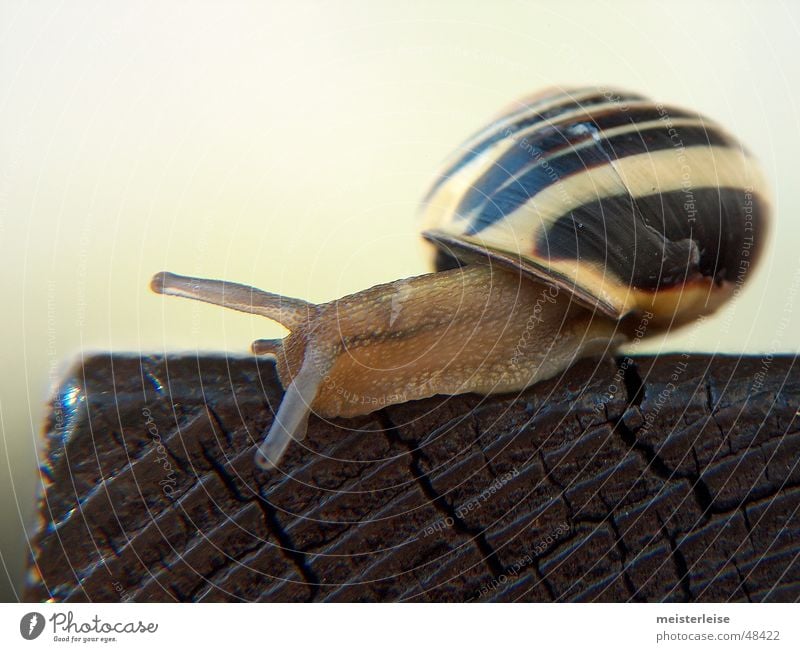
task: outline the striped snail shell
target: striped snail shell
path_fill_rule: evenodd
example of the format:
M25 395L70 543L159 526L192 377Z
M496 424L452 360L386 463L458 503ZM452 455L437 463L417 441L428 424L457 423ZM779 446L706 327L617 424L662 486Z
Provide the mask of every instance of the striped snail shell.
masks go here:
M208 302L274 319L291 330L283 340L256 340L252 352L273 357L286 394L255 459L264 470L278 465L290 441L304 438L310 412L326 417L362 415L394 403L441 394L513 392L560 373L580 357L609 354L631 337L633 322L646 314L647 336L715 311L747 279L763 248L769 224L769 204L763 175L746 148L717 124L693 112L657 103L640 95L613 89L548 90L520 101L474 135L447 161L423 201L424 238L433 245L436 272L374 287L329 303L317 305L229 282L158 273L150 284L154 291Z
M469 139L446 164L426 197L426 238L449 256L438 255L438 269L452 266L452 256L463 259L482 254L574 293L576 299L614 318L642 310L654 311L660 322L676 325L716 308L733 292L737 279L756 262L765 239L769 210L764 180L759 168L740 142L712 121L688 110L659 104L640 95L613 89L590 88L547 92L523 100Z

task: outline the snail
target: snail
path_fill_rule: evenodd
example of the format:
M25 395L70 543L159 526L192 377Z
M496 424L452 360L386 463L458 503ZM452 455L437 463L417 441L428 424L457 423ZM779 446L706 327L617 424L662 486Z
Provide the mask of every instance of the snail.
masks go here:
M547 90L518 102L469 139L445 164L423 201L423 238L431 245L436 272L380 285L320 306L231 282L158 273L150 284L156 293L185 297L267 317L290 330L284 339L254 341L252 353L273 356L285 396L256 455L257 464L266 470L277 466L290 441L303 439L311 411L324 418L363 415L390 404L442 394L515 392L562 372L579 358L611 353L628 340L644 314L648 335L671 329L717 309L737 291L758 260L769 224L769 202L762 174L750 153L719 125L691 111L659 104L641 95L620 90L585 88Z

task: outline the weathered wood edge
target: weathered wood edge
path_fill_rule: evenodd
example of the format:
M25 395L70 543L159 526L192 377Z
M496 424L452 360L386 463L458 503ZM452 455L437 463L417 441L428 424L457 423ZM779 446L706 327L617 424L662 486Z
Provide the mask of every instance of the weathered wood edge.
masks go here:
M291 449L280 472L264 473L253 465L253 447L269 424L282 392L271 363L251 357L173 355L167 356L96 355L75 366L55 395L47 425L43 470L47 483L40 502L41 527L34 540L25 599L37 601L290 600L405 600L796 601L800 596L800 433L798 429L800 382L795 356L732 357L689 354L581 362L562 376L514 396L437 398L384 408L364 418L329 423L313 418L306 443Z

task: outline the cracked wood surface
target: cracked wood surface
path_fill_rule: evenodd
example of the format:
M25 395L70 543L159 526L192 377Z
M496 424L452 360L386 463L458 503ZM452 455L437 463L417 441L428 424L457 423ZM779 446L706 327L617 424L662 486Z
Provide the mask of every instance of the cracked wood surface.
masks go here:
M75 366L54 396L47 426L39 529L33 540L26 599L65 601L259 600L264 601L440 600L519 601L795 601L800 599L800 380L794 357L748 358L684 355L580 362L561 378L539 384L517 396L441 397L388 407L363 418L326 422L312 417L307 440L290 448L280 471L264 472L254 466L254 447L270 424L282 394L272 364L252 357L96 355Z

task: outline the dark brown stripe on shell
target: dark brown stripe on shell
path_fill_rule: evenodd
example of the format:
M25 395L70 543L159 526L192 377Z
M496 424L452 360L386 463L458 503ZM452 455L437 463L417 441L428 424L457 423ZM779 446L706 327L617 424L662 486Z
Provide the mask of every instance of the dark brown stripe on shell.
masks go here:
M520 108L518 119L509 122L509 115L502 116L467 139L466 143L474 143L451 165L440 174L423 199L428 200L448 179L496 143L520 131L549 120L557 120L560 115L583 108L589 108L610 102L609 93L598 88L597 94L578 101L571 97L578 91L563 92L563 102L544 111L528 114L526 108ZM623 107L629 102L642 101L644 97L634 93L612 94L616 106ZM535 109L535 104L558 99L558 94L539 99L530 109ZM679 114L671 114L675 118Z
M625 283L642 290L654 290L674 286L697 277L710 277L718 281L736 282L755 262L766 235L766 204L754 193L742 188L716 187L674 191L638 197L634 200L627 194L609 197L581 206L559 219L537 238L536 255L545 258L572 259L599 264Z
M481 177L465 195L456 210L457 214L470 219L470 227L467 233L473 235L490 226L518 208L544 189L582 171L630 156L677 147L689 147L701 145L739 147L738 143L712 124L684 126L677 129L677 138L673 139L666 124L660 124L640 131L635 127L638 120L631 125L631 131L605 138L595 124L582 122L560 127L545 128L529 140L523 141L498 159L497 163ZM595 140L594 144L575 150L574 146Z

